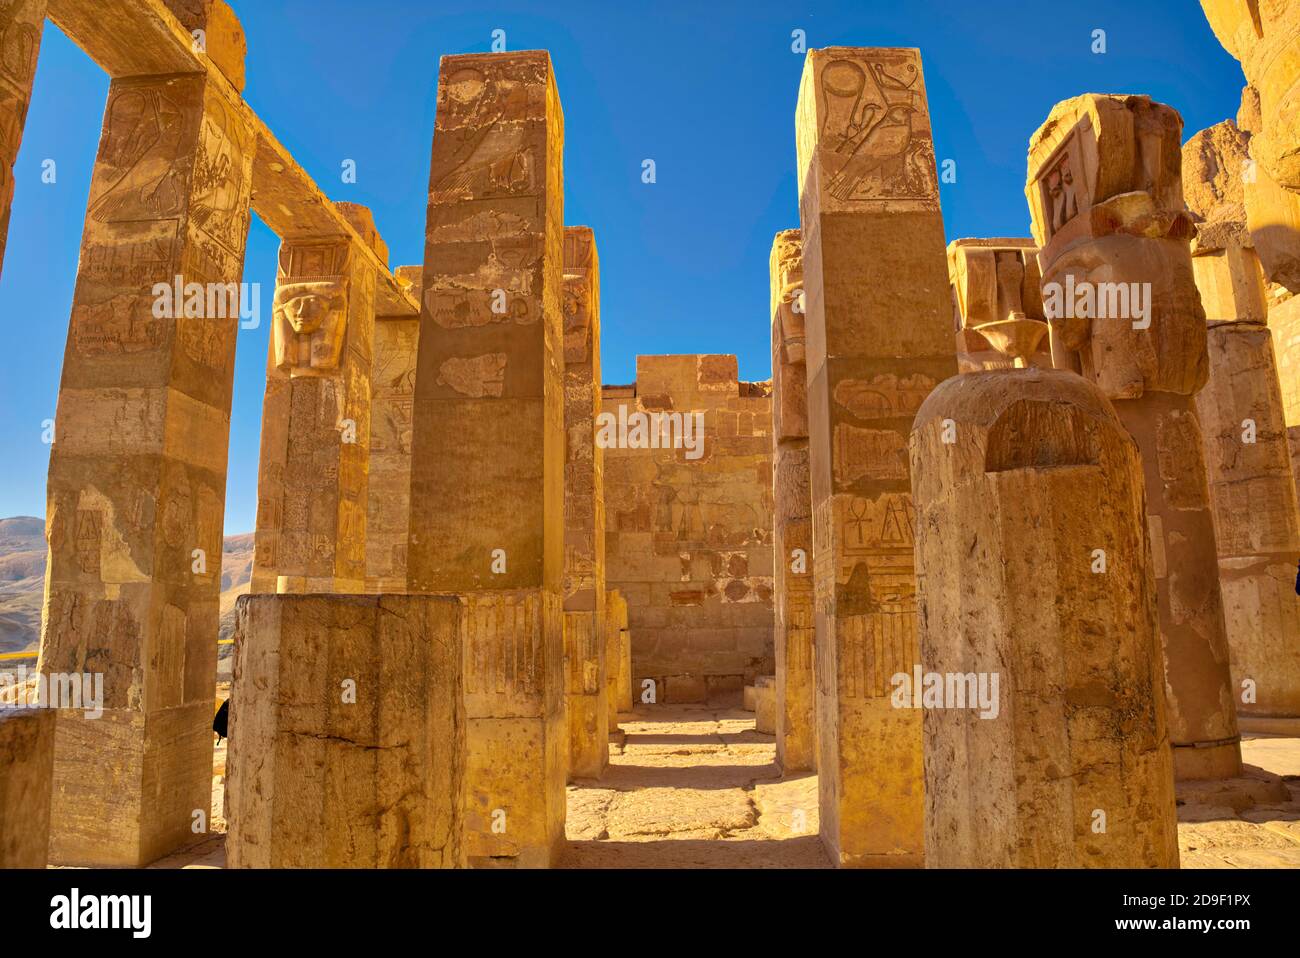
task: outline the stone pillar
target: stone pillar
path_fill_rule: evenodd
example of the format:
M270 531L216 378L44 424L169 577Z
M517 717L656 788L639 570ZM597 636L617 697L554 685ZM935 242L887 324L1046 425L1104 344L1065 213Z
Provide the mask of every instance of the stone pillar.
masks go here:
M776 697L776 680L774 676L758 676L755 680L755 731L764 734L775 735L776 731L777 712Z
M620 709L631 711L630 692L631 687L629 634L628 627L628 604L619 589L606 591L605 610L605 635L607 732L616 731ZM628 692L625 699L624 693L625 686Z
M595 441L596 419L600 412L601 397L598 258L593 232L589 227L567 227L564 236L564 361L565 467L564 498L565 534L563 591L566 671L566 705L569 740L570 777L595 778L602 774L608 762L610 663L617 669L617 660L608 657L605 630L605 521L603 487L603 450Z
M1043 311L1036 246L1031 238L957 239L947 247L949 275L952 291L959 372L1028 367L1053 368L1049 331Z
M634 708L631 657L631 632L629 626L629 614L626 601L623 599L619 612L619 654L615 704L618 711L630 713Z
M1243 92L1237 123L1244 142L1238 152L1248 155L1229 172L1240 172L1247 225L1266 277L1275 286L1268 316L1282 387L1293 470L1300 481L1300 295L1300 256L1300 6L1284 0L1202 0L1202 7L1215 34L1230 54L1240 60L1248 83Z
M890 677L917 664L913 521L907 439L914 415L933 387L956 372L942 220L926 96L918 50L837 47L809 52L804 67L796 116L807 334L808 395L813 526L821 838L834 864L920 866L923 842L923 780L920 714L890 707Z
M61 711L57 725L54 794L51 818L51 860L56 863L132 866L148 862L197 837L191 829L195 811L210 813L216 647L231 392L254 147L254 135L215 82L200 74L115 79L110 86L102 136L93 175L63 367L47 494L48 561L40 669L44 673L102 673L105 711L98 721L84 721L79 711Z
M51 710L42 708L18 708L8 705L0 709L0 869L25 868L43 869L47 866L53 770L56 714Z
M1209 382L1196 401L1206 440L1208 473L1215 521L1219 569L1231 663L1232 687L1243 728L1251 718L1300 718L1300 609L1294 588L1300 545L1300 526L1273 348L1269 329L1260 322L1211 322L1208 329L1210 373Z
M1069 371L1023 369L974 373L950 379L935 390L917 416L910 446L918 531L916 549L923 667L896 684L896 704L925 716L926 867L997 868L1178 867L1177 823L1163 684L1164 672L1143 507L1143 469L1138 451L1099 389Z
M811 493L809 475L806 366L801 243L798 229L776 233L770 257L773 385L772 390L773 441L775 668L775 729L777 765L785 772L814 768L816 738L814 652Z
M45 16L46 0L6 0L0 7L0 267L2 269L12 202L15 190L13 167L19 150L30 100Z
M406 554L408 535L413 400L419 332L419 317L392 316L376 318L371 376L371 398L367 520L366 527L366 591L374 593L398 593L406 591ZM401 266L394 271L399 282L414 282L418 296L421 266Z
M1251 155L1280 187L1300 194L1300 74L1300 8L1288 0L1201 0L1202 7L1214 33L1229 53L1240 61L1247 80L1258 94L1260 123L1251 146Z
M568 736L565 728L562 615L564 436L562 282L563 256L562 114L549 57L544 51L444 57L441 62L429 189L421 325L415 390L408 559L408 590L468 592L473 636L465 640L468 746L466 842L471 864L547 865L563 843Z
M1205 315L1194 283L1189 241L1194 232L1181 187L1181 119L1175 111L1145 97L1086 95L1060 103L1030 141L1027 193L1043 272L1045 309L1064 346L1076 354L1082 374L1102 389L1142 452L1162 640L1164 645L1170 734L1178 778L1226 778L1240 773L1240 750L1202 437L1193 399L1208 379Z
M1266 321L1268 307L1265 280L1252 236L1247 225L1246 181L1253 179L1254 165L1249 156L1251 135L1231 120L1226 120L1193 134L1182 147L1182 179L1185 204L1197 228L1192 248L1194 277L1208 321Z
M377 274L369 259L347 237L319 237L281 243L262 421L257 523L251 593L356 593L365 591L365 554L371 413L371 371Z
M1192 245L1194 277L1208 321L1209 381L1196 400L1204 432L1234 692L1241 728L1278 729L1278 720L1300 718L1300 610L1294 590L1300 531L1283 396L1275 358L1264 273L1247 225L1243 168L1250 137L1229 120L1197 133L1183 146L1184 186L1188 207L1197 221L1197 235Z
M225 851L231 868L444 868L464 866L461 827L465 730L461 651L466 612L457 596L253 595L239 599L227 774L228 832Z

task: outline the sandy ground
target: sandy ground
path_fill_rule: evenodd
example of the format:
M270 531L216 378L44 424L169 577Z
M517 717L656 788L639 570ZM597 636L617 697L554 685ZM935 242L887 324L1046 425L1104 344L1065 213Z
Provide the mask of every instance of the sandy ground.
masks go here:
M829 867L818 836L817 778L809 773L782 779L775 763L774 736L755 732L752 712L684 706L660 706L623 717L624 745L611 747L610 767L600 781L580 782L568 787L568 852L561 864L575 868L632 867L640 868Z
M776 766L773 736L755 731L753 713L700 706L658 706L621 717L622 734L611 740L610 766L601 780L579 781L568 787L568 848L559 865L570 868L824 868L829 866L818 837L817 777L807 773L782 778ZM1182 868L1300 868L1300 738L1258 735L1242 740L1247 776L1224 783L1179 784L1179 834ZM222 868L225 864L222 804L226 750L224 742L217 748L213 782L213 835L154 864L154 868Z
M1277 736L1243 735L1242 750L1246 776L1223 783L1182 783L1178 784L1180 860L1182 868L1300 868L1300 739Z

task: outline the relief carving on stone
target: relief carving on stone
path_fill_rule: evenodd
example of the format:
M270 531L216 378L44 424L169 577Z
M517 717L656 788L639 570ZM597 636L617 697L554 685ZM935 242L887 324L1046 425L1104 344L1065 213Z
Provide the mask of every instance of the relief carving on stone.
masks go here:
M491 353L473 357L453 357L446 360L440 365L437 385L449 387L461 395L473 398L502 397L504 390L504 383L508 356L504 353Z
M836 57L825 64L818 79L818 95L823 108L819 142L827 193L842 201L916 200L937 203L937 173L922 78L916 53L908 50L882 50L865 57Z
M186 168L179 160L186 123L183 108L161 90L148 88L127 88L118 91L107 107L103 139L88 211L90 218L101 223L161 219L180 215L184 210L187 193Z
M836 617L841 644L841 666L838 672L839 694L852 698L871 698L890 694L890 676L899 671L908 671L918 661L916 643L916 593L913 559L915 517L910 494L889 494L872 499L843 493L827 498L814 509L815 541L830 543L833 548L816 550L815 601L820 612ZM835 569L824 568L833 553Z
M244 248L249 224L249 186L244 162L252 147L246 128L226 103L211 96L206 103L200 130L199 145L193 176L194 196L190 214L200 229L217 242L229 253L240 256Z
M858 379L844 379L835 386L833 394L834 401L858 419L873 420L903 417L913 417L936 384L932 377L919 373L900 377L891 373L874 375L870 382Z
M540 246L534 235L495 237L488 241L490 247L487 260L472 273L455 276L438 276L425 291L425 299L430 319L441 327L452 329L511 322L524 325L538 321L542 312L535 293L542 256Z
M445 172L432 178L429 202L441 202L538 194L540 164L534 145L527 142L528 129L522 118L544 115L544 104L538 96L545 88L502 76L487 62L478 65L466 65L441 80L438 114L440 137L455 133L460 141L448 157L434 160ZM464 129L469 134L461 139L458 134Z
M24 101L29 94L35 71L43 23L43 17L34 21L22 19L24 10L4 10L5 16L12 17L0 32L0 84L9 84ZM29 5L25 15L31 16L33 8Z
M1047 213L1047 223L1050 235L1054 235L1089 205L1086 186L1081 173L1077 173L1071 146L1067 146L1041 179L1044 207Z
M283 244L280 253L279 279L273 303L273 364L277 371L292 376L329 375L338 370L346 328L350 250L346 241L335 243Z
M564 342L565 362L569 364L585 364L591 361L592 322L595 305L593 301L592 275L595 262L593 237L590 231L583 228L566 229L564 237L562 298L564 322Z
M13 17L0 31L0 198L13 188L13 174L10 168L17 155L25 121L41 36L41 24L18 19L24 14L21 9L17 11L4 11L4 15Z

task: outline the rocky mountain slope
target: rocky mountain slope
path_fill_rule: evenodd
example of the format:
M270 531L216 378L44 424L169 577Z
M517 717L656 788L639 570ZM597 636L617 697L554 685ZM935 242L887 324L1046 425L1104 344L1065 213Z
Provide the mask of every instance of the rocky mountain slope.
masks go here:
M0 653L35 650L39 644L46 552L43 520L32 517L0 518ZM235 598L248 592L253 555L253 532L225 537L223 542L220 639L229 639L233 630L233 613ZM230 646L222 646L223 659L229 655Z

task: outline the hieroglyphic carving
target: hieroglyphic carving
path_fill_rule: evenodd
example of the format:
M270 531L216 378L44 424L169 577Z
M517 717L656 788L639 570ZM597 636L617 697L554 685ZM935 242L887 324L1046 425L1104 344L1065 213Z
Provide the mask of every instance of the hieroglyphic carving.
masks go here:
M20 92L29 90L35 72L43 22L44 3L35 3L30 0L10 0L0 12L0 82L7 83Z
M243 248L251 215L248 205L241 200L240 171L243 160L252 147L252 138L225 103L214 100L203 115L193 177L194 203L189 214L198 227L231 254Z
M102 514L97 510L78 510L75 519L76 532L75 549L78 566L82 572L99 575L100 570L101 556Z
M451 155L447 170L430 184L430 201L500 197L510 195L532 195L538 191L538 157L526 138L525 125L518 122L520 117L545 112L545 101L538 98L539 86L517 77L486 59L459 67L442 79L447 93L440 100L439 121L442 128L469 131Z
M864 50L832 48L816 79L820 126L818 146L825 152L820 162L825 191L837 200L852 204L886 201L910 201L931 208L937 206L937 176L923 80L916 50Z
M464 631L464 688L471 710L481 710L488 701L498 697L508 700L528 699L543 696L546 677L544 655L546 620L556 614L558 607L553 599L546 599L537 593L485 593L470 594L467 598Z
M818 549L814 561L820 566L835 566L815 576L817 608L825 615L835 617L844 630L839 636L842 667L838 672L840 693L849 697L881 697L890 694L889 677L898 672L909 672L917 659L916 640L916 590L912 553L916 522L910 494L885 494L875 499L843 495L824 500L814 509L815 541L833 543L833 548ZM833 582L834 593L825 590Z
M837 482L846 486L863 479L871 481L899 480L909 478L906 443L897 431L858 428L849 423L836 423L834 430L834 468Z
M70 329L76 351L84 356L137 353L157 349L164 343L164 321L152 315L152 298L125 292L99 303L73 306Z
M919 373L901 376L888 373L873 376L871 380L845 379L835 385L834 401L860 420L875 420L914 416L930 391L936 384L933 378Z
M179 161L187 125L183 108L165 89L126 87L111 98L106 111L105 132L88 210L89 217L100 223L162 219L179 215L186 205L188 187L186 166Z
M1069 141L1062 147L1057 158L1042 177L1041 184L1044 205L1048 213L1046 221L1050 235L1054 235L1089 205L1086 184L1081 176L1076 175L1071 145Z

